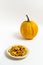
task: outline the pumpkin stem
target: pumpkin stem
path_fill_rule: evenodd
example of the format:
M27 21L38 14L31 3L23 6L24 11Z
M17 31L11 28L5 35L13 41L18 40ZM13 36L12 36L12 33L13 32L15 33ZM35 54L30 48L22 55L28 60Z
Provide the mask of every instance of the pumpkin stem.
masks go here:
M26 15L28 21L30 21L28 15Z

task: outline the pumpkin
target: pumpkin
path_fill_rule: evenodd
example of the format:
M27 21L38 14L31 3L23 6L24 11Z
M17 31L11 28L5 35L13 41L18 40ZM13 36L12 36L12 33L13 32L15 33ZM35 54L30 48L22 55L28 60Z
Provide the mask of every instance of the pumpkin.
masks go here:
M30 20L29 19L28 15L26 15L27 19L27 21L23 21L22 25L21 23L20 31L21 35L26 39L29 39L30 40L34 38L37 34L38 30L38 26L34 21Z

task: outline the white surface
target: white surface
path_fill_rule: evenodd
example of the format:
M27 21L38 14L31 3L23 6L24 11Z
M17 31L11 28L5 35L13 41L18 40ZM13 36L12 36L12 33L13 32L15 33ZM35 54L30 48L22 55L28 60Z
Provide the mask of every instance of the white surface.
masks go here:
M8 64L13 65L20 65L18 64L24 65L22 64L27 65L43 65L43 25L42 27L43 23L43 0L0 0L0 65L10 65ZM25 40L21 38L18 32L19 32L20 25L22 21L26 19L25 15L28 14L30 18L31 19L35 20L39 27L39 31L37 36L32 40ZM29 47L30 52L29 56L26 58L22 60L18 60L17 62L17 60L13 60L6 57L5 54L5 50L11 45L13 44L21 44L25 45L28 49Z
M13 27L12 25L12 30L10 26L6 26L4 25L2 30L0 26L0 65L3 65L4 64L4 65L9 65L10 64L10 65L14 65L15 64L15 65L18 65L21 64L22 65L22 64L25 64L25 65L37 65L38 64L38 65L41 65L42 62L42 65L43 65L43 31L42 30L43 30L43 26L41 26L41 25L39 26L39 32L38 32L38 35L33 40L25 40L23 39L19 36L18 31L14 30L14 28L15 26ZM28 57L22 60L19 60L17 61L17 60L12 60L12 59L10 59L5 56L5 51L10 45L13 45L13 44L22 44L22 45L25 45L26 47L29 48L30 51L30 53ZM5 26L5 27L4 27ZM10 28L9 27L10 27Z

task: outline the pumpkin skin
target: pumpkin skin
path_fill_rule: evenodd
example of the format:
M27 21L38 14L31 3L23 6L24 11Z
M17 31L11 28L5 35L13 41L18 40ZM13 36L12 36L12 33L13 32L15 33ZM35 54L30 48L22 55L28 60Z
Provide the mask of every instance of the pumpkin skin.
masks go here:
M38 30L38 26L34 21L30 21L27 15L26 14L28 21L24 21L21 25L20 30L22 36L26 39L30 39L30 40L34 38L37 34Z

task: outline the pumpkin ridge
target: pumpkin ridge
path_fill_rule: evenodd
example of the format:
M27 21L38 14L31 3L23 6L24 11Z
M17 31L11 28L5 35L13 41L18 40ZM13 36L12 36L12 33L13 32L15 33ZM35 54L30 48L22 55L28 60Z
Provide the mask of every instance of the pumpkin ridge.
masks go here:
M33 37L34 35L34 30L31 24L32 35Z

